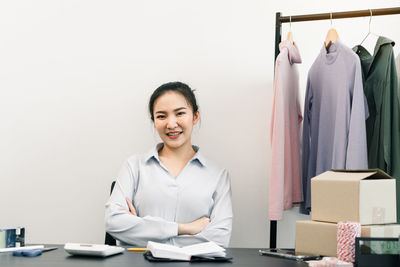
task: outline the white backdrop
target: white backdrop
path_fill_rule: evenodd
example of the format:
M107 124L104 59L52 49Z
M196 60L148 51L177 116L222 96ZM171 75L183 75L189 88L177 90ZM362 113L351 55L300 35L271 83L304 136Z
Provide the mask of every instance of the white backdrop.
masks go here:
M230 170L232 181L234 212L234 227L231 242L231 247L265 247L269 245L268 188L270 162L269 131L272 96L275 12L290 15L400 6L400 1L294 1L282 0L277 2L256 0L194 1L190 0L158 1L34 0L0 2L0 227L21 225L27 227L27 243L52 243L79 242L102 243L104 239L104 206L109 193L109 185L116 176L122 163L129 155L148 151L158 140L147 113L147 102L152 91L162 83L177 80L185 82L196 89L202 118L200 127L195 130L194 143L200 146L203 154ZM292 23L292 31L303 58L300 68L301 86L304 90L307 72L319 51L330 25L329 21ZM368 18L338 20L333 22L343 42L349 46L357 45L368 32ZM294 247L295 219L308 219L295 209L284 213L286 218L278 224L278 247ZM400 16L373 17L371 26L374 33L385 35L400 43L400 32L395 25L400 25ZM289 26L285 24L283 30L284 38ZM400 49L395 46L396 56Z

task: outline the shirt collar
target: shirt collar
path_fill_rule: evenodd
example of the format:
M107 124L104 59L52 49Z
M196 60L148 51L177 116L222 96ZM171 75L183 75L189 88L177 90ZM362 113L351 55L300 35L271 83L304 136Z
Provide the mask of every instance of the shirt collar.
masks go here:
M395 44L396 43L392 40L388 38L383 36L379 36L379 37L376 44L374 51L374 56L376 55L379 50L381 46L388 44L392 45L393 47Z
M148 153L145 154L145 158L146 162L151 161L149 160L154 159L160 162L160 161L158 153L163 147L164 145L164 143L158 143L155 148L151 149ZM190 161L195 161L197 160L202 166L206 166L206 160L200 152L198 146L192 145L193 150L196 152L196 153Z
M384 45L390 44L390 45L394 46L395 44L395 42L388 38L387 37L379 36L375 46L374 49L374 53L372 56L362 45L358 45L353 48L353 51L357 53L363 59L370 58L374 58L378 52L380 48Z
M374 54L372 55L369 53L367 49L365 49L362 45L358 45L353 48L353 51L359 55L362 64L363 70L364 73L368 74L370 69L373 64L376 57L376 56L381 48L385 45L389 45L394 46L395 42L388 38L383 36L379 36L374 49Z
M283 40L279 45L279 50L281 51L286 48L288 51L288 57L290 64L296 63L300 63L302 62L300 54L298 49L296 43L292 42L288 40Z
M330 64L334 63L341 50L341 46L343 45L339 38L335 42L331 43L327 51L326 47L324 42L322 49L321 47L321 55L324 59L326 64Z

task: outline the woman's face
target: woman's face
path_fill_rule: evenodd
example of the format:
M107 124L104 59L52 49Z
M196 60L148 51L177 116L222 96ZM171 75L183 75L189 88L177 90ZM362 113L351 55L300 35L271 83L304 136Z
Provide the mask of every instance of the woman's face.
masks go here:
M176 149L186 145L191 145L191 137L193 126L199 121L199 113L197 110L196 114L193 114L193 109L182 94L172 91L168 91L155 100L154 105L154 125L160 137L166 146Z

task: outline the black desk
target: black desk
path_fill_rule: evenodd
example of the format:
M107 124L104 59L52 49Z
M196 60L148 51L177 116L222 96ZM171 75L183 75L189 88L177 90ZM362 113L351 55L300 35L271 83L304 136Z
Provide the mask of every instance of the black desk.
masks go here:
M183 262L161 263L154 263L146 261L141 252L132 252L126 251L122 254L115 255L107 258L83 257L71 256L65 251L61 245L56 245L59 249L52 251L44 252L41 256L35 257L16 257L9 253L0 253L0 267L10 267L14 266L23 267L27 266L32 267L74 267L72 266L95 267L126 267L171 267L175 266L182 267L188 266L195 267L215 266L228 267L265 267L267 266L276 267L307 266L307 264L290 260L264 256L259 255L258 249L238 248L229 249L230 253L233 257L233 261L225 263L193 263ZM54 245L45 245L49 247Z

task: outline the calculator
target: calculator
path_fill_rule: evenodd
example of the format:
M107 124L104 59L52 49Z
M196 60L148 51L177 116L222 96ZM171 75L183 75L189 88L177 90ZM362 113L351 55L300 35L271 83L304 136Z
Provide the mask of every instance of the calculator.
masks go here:
M72 255L86 256L90 256L105 257L121 253L125 250L124 248L116 246L92 244L67 243L66 243L64 247L65 251Z

